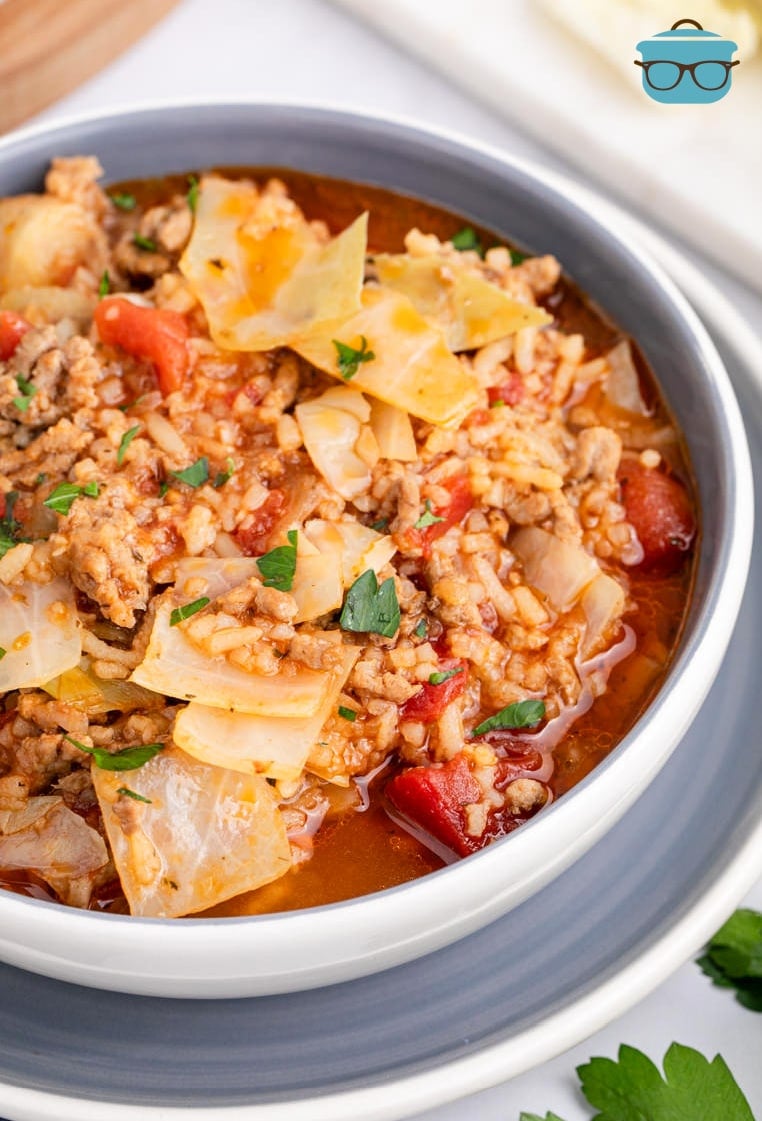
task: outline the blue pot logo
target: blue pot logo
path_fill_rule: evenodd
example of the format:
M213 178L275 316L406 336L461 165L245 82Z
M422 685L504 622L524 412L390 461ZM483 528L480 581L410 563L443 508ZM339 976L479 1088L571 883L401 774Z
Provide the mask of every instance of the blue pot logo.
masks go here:
M655 101L671 104L704 104L718 101L727 94L731 86L732 68L739 64L739 60L731 61L732 55L737 49L736 43L717 34L704 30L700 23L688 18L676 22L669 31L657 34L638 43L636 49L642 53L642 61L636 60L634 64L642 68L642 81L645 92Z

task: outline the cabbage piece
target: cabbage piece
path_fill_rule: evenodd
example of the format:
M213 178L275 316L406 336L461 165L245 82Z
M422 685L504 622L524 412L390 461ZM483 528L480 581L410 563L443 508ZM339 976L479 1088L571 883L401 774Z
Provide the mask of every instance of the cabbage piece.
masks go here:
M85 906L92 886L87 884L82 892L82 879L93 875L107 864L109 857L104 841L98 832L87 824L84 818L70 810L59 796L43 796L30 799L21 811L0 813L0 866L10 869L28 869L34 871L52 887L65 902L70 901L70 893L75 896L71 901Z
M159 917L176 917L197 912L276 879L290 869L291 859L284 821L266 779L200 763L175 747L168 747L135 771L118 773L93 768L94 784L121 884L133 915ZM115 808L121 786L151 802L131 802L136 822L126 829Z
M47 584L37 584L29 581L9 586L0 583L0 647L6 652L0 661L0 693L16 689L42 686L53 678L78 665L81 655L80 625L76 612L73 589L63 578L57 578Z
M226 712L193 702L180 712L175 725L174 740L187 753L204 762L247 774L256 773L278 780L293 781L299 778L311 750L323 726L337 707L339 695L360 652L359 647L344 647L344 654L341 666L331 673L331 683L320 709L312 716L305 718L285 718L250 715Z
M528 527L518 531L510 543L510 547L523 564L526 580L546 596L556 611L565 612L571 608L585 587L601 573L598 562L580 546L559 539L547 531L534 527Z
M496 285L470 270L465 264L433 254L420 257L412 257L406 254L379 254L374 257L374 263L380 283L407 296L423 317L443 332L448 346L454 352L476 348L526 327L543 326L552 322L552 317L544 309L525 304L514 299Z
M34 312L42 314L49 323L55 324L64 317L75 320L80 328L85 327L91 321L96 303L95 297L74 289L52 286L27 286L10 290L0 297L0 308L27 314Z
M587 626L581 649L582 657L589 657L597 653L606 646L614 626L620 621L625 605L625 593L618 581L609 575L601 573L585 588L581 598L581 605L586 617Z
M633 359L630 341L625 339L621 341L607 353L606 358L609 368L605 384L605 394L609 401L618 408L641 416L647 416L648 412L640 390L640 381Z
M347 316L359 309L367 238L367 214L363 214L339 236L323 245L307 222L299 214L279 211L273 199L261 196L254 185L245 181L229 181L216 176L204 176L200 182L193 233L179 266L206 312L212 337L221 348L242 351L261 351L289 343L294 335L324 321Z
M79 665L46 683L43 688L51 696L72 705L90 716L116 711L123 712L163 707L165 698L134 683L123 680L103 680L93 673L89 659L83 658Z
M295 409L295 415L301 431L305 446L316 469L342 497L351 500L368 489L371 479L371 466L379 458L378 447L368 422L370 418L370 405L356 388L345 387L330 389L318 397L298 404Z
M378 399L372 399L371 404L370 425L377 442L381 457L406 462L414 462L418 457L416 442L409 414L405 411Z
M342 538L336 530L330 527L328 535L319 549L304 532L299 533L296 570L291 592L298 605L298 612L294 621L298 623L315 619L339 608L343 600L344 588L341 573Z
M337 378L341 378L334 339L359 350L364 337L375 358L360 364L352 379L352 386L424 420L445 427L456 427L478 402L479 386L476 378L449 350L440 331L428 324L406 296L384 287L365 287L362 293L362 307L359 312L344 319L321 325L293 340L289 345L314 365Z
M397 550L392 538L354 521L329 522L321 519L313 519L305 523L304 534L320 551L333 556L341 574L343 587L348 588L364 572L371 568L378 575L383 566L389 562Z

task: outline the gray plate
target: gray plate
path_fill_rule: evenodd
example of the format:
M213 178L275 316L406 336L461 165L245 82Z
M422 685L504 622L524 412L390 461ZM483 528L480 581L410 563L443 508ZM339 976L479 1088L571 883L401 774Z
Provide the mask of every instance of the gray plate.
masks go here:
M658 779L607 837L552 885L501 920L456 945L386 973L339 986L298 994L235 1001L193 1002L136 997L75 987L0 965L0 1103L15 1121L37 1118L123 1116L105 1103L127 1103L130 1117L164 1118L158 1107L242 1107L248 1117L357 1117L361 1099L365 1118L397 1116L427 1103L404 1091L402 1080L441 1071L440 1088L427 1101L444 1100L505 1076L498 1064L469 1074L469 1057L506 1054L518 1037L587 1002L588 1013L579 1017L577 1040L601 1024L589 1005L671 939L674 966L674 933L681 924L692 931L680 950L685 957L708 932L705 903L732 865L738 885L759 870L759 858L749 855L748 876L738 876L739 852L748 851L762 811L762 758L757 707L759 630L762 619L762 528L758 528L750 579L739 622L723 668L698 719ZM715 335L741 400L755 463L762 463L762 394L731 344ZM575 1040L548 1035L531 1061L538 1061ZM641 977L638 990L622 998L620 1010L643 994L666 971L656 965L652 979ZM757 527L762 527L762 487L757 487ZM50 1094L78 1099L74 1112ZM386 1091L367 1101L367 1089L384 1085ZM693 918L704 906L703 929ZM349 1093L343 1104L331 1095Z

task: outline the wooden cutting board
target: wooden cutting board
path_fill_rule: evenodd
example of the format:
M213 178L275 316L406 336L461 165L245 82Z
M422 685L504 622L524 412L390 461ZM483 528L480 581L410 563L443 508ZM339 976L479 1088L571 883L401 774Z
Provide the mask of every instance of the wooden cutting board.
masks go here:
M179 0L0 0L0 133L14 127L73 89L108 64L138 39L176 4Z

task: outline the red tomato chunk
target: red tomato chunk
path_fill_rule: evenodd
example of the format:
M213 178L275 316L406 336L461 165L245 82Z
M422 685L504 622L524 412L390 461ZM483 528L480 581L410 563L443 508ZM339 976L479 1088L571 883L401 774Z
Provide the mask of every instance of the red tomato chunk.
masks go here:
M247 556L260 556L267 551L269 539L276 522L282 517L287 505L287 496L283 490L275 488L270 491L263 504L251 516L246 522L235 531L233 535L238 545Z
M21 316L12 311L0 311L0 360L7 360L12 357L21 339L27 331L31 329L31 324Z
M466 830L465 806L478 802L482 796L481 787L471 773L466 759L461 753L445 764L409 768L392 778L386 787L386 794L392 804L401 814L458 855L465 856L481 847L482 839L469 836Z
M638 460L623 461L619 474L622 498L628 520L634 527L644 551L642 568L666 573L673 572L679 567L690 550L695 533L695 523L688 494L685 488L678 480L658 469L644 467Z
M401 706L400 715L401 720L417 721L424 723L430 723L439 718L448 704L463 692L467 679L467 667L465 662L454 659L446 659L440 663L440 672L446 672L450 670L458 670L459 672L437 685L424 683L419 691Z
M421 548L425 559L430 556L432 542L442 536L452 527L459 524L472 507L474 502L469 481L466 476L456 476L444 481L441 485L449 492L450 498L446 505L434 509L433 514L443 520L421 529L409 529L404 536L409 546Z
M488 388L488 399L491 407L501 407L496 404L500 402L504 405L513 406L519 403L524 395L524 382L519 372L513 371L507 381L498 386Z
M130 300L115 297L101 300L93 316L101 339L107 345L120 347L133 357L151 362L155 369L161 393L167 395L181 388L185 380L189 367L189 356L187 347L188 329L185 317L171 310L136 306Z

